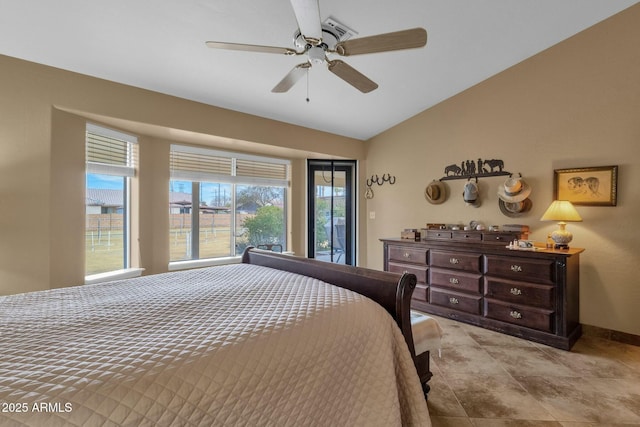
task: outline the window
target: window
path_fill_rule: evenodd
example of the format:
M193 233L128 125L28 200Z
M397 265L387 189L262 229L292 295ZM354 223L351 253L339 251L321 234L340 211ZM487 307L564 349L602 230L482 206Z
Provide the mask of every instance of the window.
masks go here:
M137 139L133 136L87 123L86 132L86 155L85 234L86 246L85 257L85 276L130 268L129 255L130 182L135 173L136 163Z
M231 153L208 149L173 145L171 151L170 207L170 262L234 256L241 253L248 245L277 244L286 247L286 196L289 183L289 162L285 160Z

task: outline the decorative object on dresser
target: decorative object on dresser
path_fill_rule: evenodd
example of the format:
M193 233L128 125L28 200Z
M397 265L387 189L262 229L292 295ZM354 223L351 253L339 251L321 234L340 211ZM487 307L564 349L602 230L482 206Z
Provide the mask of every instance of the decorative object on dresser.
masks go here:
M401 238L404 239L408 239L417 241L421 240L421 232L417 229L404 229L401 233Z
M555 249L568 249L573 236L566 228L566 221L577 222L581 222L582 219L576 209L569 201L563 200L557 200L552 202L541 218L541 221L559 221L558 223L559 229L551 233L551 237L555 244Z
M576 205L607 206L616 206L617 202L617 185L618 165L611 166L562 169L558 169L554 170L554 199L559 200L567 200Z
M569 350L581 335L581 326L579 322L579 255L584 249L519 251L506 249L505 245L514 240L521 240L524 235L516 231L507 232L504 225L501 232L481 231L428 230L420 242L397 239L382 239L384 246L384 268L389 271L414 273L417 278L417 285L413 294L412 307L423 312L438 315L559 348Z

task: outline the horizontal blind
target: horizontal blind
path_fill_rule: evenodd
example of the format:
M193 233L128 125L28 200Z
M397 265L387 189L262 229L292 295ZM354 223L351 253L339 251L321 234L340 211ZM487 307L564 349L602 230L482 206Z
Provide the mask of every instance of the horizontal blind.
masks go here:
M86 131L86 154L87 172L94 173L131 177L135 175L135 171L137 160L137 138L133 136L109 129L90 124L87 124Z
M187 146L172 145L170 159L171 178L175 180L207 181L254 185L277 186L288 186L289 161L285 160L262 157Z
M174 179L183 179L195 181L203 181L215 179L228 178L232 173L232 159L197 150L182 150L176 149L172 146L170 157L170 163L171 177Z
M287 178L287 165L254 160L244 159L236 159L236 176L286 180Z

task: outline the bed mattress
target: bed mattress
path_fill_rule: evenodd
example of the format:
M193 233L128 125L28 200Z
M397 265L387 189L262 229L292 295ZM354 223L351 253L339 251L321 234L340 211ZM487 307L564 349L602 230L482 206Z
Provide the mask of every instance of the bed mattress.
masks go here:
M229 425L264 426L344 425L355 426L431 425L414 364L402 335L391 316L373 301L347 290L304 276L255 265L241 264L162 274L112 282L0 297L0 425L59 426Z

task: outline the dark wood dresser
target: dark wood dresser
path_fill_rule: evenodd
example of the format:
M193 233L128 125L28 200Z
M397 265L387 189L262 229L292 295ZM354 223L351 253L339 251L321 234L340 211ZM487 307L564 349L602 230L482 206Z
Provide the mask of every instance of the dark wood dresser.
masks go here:
M416 275L418 283L413 295L412 307L421 311L449 318L563 349L569 350L582 333L579 321L579 254L585 250L577 247L566 250L512 250L505 248L514 236L507 233L432 231L421 241L402 239L382 239L384 246L384 269L393 272L408 272Z

